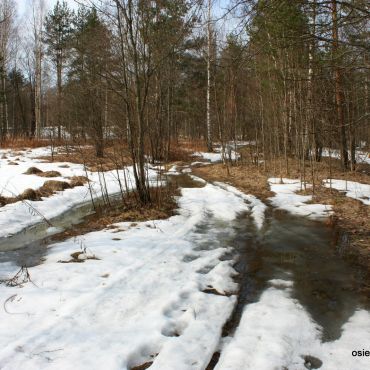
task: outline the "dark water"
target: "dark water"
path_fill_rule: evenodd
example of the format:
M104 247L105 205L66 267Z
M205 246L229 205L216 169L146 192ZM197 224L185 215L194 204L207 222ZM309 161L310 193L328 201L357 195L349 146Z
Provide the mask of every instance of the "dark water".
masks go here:
M288 280L293 282L292 296L308 311L311 316L323 329L322 341L332 341L339 338L341 334L341 328L358 308L370 308L369 297L360 291L365 274L339 253L340 247L337 243L337 235L334 229L320 222L312 221L302 217L293 216L278 210L270 209L267 213L266 221L262 231L257 233L251 225L247 217L241 217L237 225L238 233L235 241L239 256L238 261L235 267L240 273L239 277L240 289L237 305L233 316L224 328L224 335L231 334L238 324L245 305L257 301L264 290L269 286L268 281L272 279L279 279Z
M25 266L29 267L37 265L42 262L42 257L46 254L47 246L51 241L54 236L66 230L71 228L80 223L88 216L94 213L94 209L91 202L86 202L73 207L62 214L50 220L52 227L45 222L41 222L27 228L18 233L6 238L0 238L0 262L12 262L20 266Z

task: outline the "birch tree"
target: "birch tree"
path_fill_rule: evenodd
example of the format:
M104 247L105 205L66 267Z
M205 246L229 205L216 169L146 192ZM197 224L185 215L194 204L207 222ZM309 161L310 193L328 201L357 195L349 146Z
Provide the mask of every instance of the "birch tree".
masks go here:
M39 138L41 130L41 120L42 98L42 70L43 48L42 38L45 6L44 0L32 0L32 23L33 37L32 41L33 45L33 57L34 79L34 123L31 128L31 137L35 136Z

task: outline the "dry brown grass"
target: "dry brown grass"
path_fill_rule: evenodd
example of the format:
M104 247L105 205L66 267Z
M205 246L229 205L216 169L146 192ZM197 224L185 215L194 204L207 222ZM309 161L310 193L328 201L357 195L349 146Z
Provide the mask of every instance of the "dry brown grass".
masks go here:
M112 141L106 144L104 151L104 155L101 159L97 157L93 146L81 146L77 145L68 147L61 152L54 154L53 159L50 155L41 157L39 158L46 161L69 162L79 164L85 164L89 170L94 172L99 171L108 171L132 164L129 150L126 142ZM195 140L193 141L189 141L171 142L168 161L173 162L177 161L184 162L188 162L192 159L191 154L196 151L205 151L206 148L202 140ZM147 153L150 154L149 148L147 148Z
M207 148L206 143L204 139L190 139L192 140L186 139L180 139L178 145L180 147L186 151L190 152L191 153L198 151L206 152L207 150Z
M68 146L63 150L57 153L55 153L53 157L51 155L39 157L39 158L47 162L67 162L86 165L87 169L93 172L102 171L110 171L131 164L131 160L126 146L117 142L113 142L105 148L103 157L97 157L94 147L90 146Z
M137 226L137 222L165 219L175 214L177 208L177 204L173 196L179 193L173 186L160 189L153 189L151 192L152 203L145 206L139 206L136 197L134 193L130 193L125 196L125 201L113 207L105 207L98 209L96 213L86 218L83 223L76 225L72 228L62 233L55 236L54 239L59 241L68 238L88 233L88 232L101 230L107 228L115 229L114 224L122 222L132 222L131 227Z
M171 148L170 149L168 161L171 162L190 162L192 158L191 156L192 152L183 147L176 144L173 144Z
M246 193L252 194L257 196L263 200L265 200L273 195L268 186L266 174L259 170L253 165L246 164L230 166L228 167L222 164L214 164L192 169L194 174L209 181L220 181L231 184Z
M0 145L2 149L18 149L18 150L26 148L36 148L40 147L47 146L49 142L47 139L33 139L26 137L15 137L11 138L7 138L6 140L2 140Z

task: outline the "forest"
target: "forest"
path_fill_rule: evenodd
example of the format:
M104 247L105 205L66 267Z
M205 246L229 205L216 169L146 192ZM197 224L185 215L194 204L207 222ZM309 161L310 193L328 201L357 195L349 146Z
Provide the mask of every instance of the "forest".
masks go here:
M370 369L370 27L370 6L368 0L0 0L0 303L0 369L75 369L244 370L303 369L362 370Z

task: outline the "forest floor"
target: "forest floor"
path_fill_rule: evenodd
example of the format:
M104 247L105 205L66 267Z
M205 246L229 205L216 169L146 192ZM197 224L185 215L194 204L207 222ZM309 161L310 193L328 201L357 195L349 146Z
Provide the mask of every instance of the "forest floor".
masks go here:
M323 366L327 370L362 370L368 367L368 358L351 356L351 351L367 349L370 336L370 315L366 290L358 289L356 274L357 256L354 267L331 250L331 229L324 224L334 225L349 236L346 249L359 250L363 242L365 260L369 238L368 187L362 188L357 184L370 184L365 173L343 175L332 162L333 189L321 185L327 177L327 160L317 166L314 196L301 185L298 165L290 164L289 174L277 174L278 162L268 172L244 161L228 167L220 163L221 153L202 153L202 149L189 146L176 150L169 165L148 165L148 175L152 185L153 207L137 208L133 192L125 195L125 204L87 216L82 223L71 228L68 213L81 202L89 202L88 183L56 191L42 199L14 202L0 208L0 243L9 240L43 220L40 215L52 219L66 214L68 227L53 238L46 238L45 245L32 244L37 261L26 268L17 262L22 249L12 251L0 250L0 298L4 306L0 313L0 367L7 370L23 368L53 370L76 368L89 370L102 368L135 370L148 368L162 370L240 370L285 368L301 370ZM16 149L0 151L0 182L4 195L19 196L28 188L36 190L48 179L35 173L25 174L30 167L37 167L45 173L60 171L59 180L69 183L72 177L87 175L95 197L120 193L119 178L132 177L130 166L124 171L108 166L98 173L84 167L80 155L59 152L50 162L49 148ZM56 228L46 226L45 236L54 233ZM355 181L346 183L347 189L343 189L342 179ZM90 155L93 163L94 155L90 148L84 148ZM166 176L170 184L160 189ZM231 152L236 160L239 153Z

